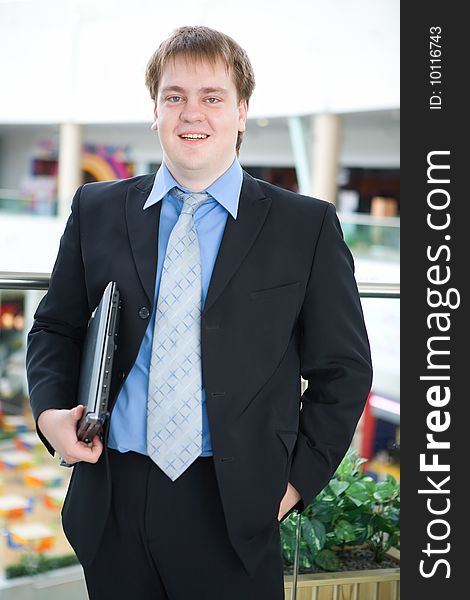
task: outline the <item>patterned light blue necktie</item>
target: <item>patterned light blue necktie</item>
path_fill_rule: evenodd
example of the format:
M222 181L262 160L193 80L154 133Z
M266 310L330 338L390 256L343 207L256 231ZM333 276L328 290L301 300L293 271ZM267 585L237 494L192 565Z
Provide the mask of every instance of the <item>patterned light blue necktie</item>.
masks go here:
M170 235L162 271L156 312L149 377L147 412L147 451L152 460L174 481L192 464L202 451L202 391L200 333L201 301L202 294L200 249L193 217L197 208L211 197L208 193L185 193L175 187L171 193L184 201L181 213Z

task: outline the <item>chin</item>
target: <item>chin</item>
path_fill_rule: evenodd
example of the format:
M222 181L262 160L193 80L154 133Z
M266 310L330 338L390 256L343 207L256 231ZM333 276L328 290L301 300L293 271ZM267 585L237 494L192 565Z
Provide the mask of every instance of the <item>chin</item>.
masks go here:
M181 158L180 160L173 161L173 164L180 169L188 171L193 171L207 169L211 166L211 161L206 157L195 157L188 158L188 157Z

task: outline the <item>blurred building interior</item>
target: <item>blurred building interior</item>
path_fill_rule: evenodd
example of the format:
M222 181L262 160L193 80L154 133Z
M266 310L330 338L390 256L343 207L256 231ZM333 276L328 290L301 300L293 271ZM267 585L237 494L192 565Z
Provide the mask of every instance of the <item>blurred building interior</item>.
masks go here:
M374 367L373 388L352 444L362 454L373 477L381 479L390 474L399 479L400 469L399 300L400 206L399 1L324 2L295 0L288 5L293 20L286 21L285 2L253 3L243 0L236 7L209 0L198 6L183 0L168 13L149 0L95 2L47 0L37 3L27 0L0 3L0 37L2 96L0 115L0 511L8 537L0 541L0 570L15 560L15 545L28 545L28 534L14 531L19 522L45 528L34 538L44 551L64 553L68 546L59 526L59 512L69 475L39 447L30 415L24 364L26 336L44 289L18 285L21 274L46 278L52 269L74 191L81 183L125 178L156 171L163 158L157 134L151 131L152 103L144 84L144 68L156 45L179 25L198 23L219 29L232 36L246 49L258 78L240 156L241 166L252 175L294 191L326 199L336 205L346 241L354 257L357 284L391 285L395 294L363 294L362 302L371 344Z

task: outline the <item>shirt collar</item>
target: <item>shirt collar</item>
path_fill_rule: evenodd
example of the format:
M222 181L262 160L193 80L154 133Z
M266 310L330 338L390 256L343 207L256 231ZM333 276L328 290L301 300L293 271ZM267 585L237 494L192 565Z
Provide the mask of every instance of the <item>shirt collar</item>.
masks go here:
M239 200L243 179L243 172L240 163L236 157L229 168L213 183L205 190L216 200L236 219L237 217ZM189 190L177 182L172 175L165 163L162 163L156 174L153 186L149 196L144 205L144 210L160 201L170 190L176 186L188 193Z

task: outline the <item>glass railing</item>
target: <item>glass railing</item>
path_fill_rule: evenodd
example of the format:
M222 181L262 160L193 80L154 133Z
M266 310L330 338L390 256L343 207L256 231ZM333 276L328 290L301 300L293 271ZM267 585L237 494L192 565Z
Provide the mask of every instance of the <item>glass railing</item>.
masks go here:
M54 188L49 182L42 189L37 180L33 191L29 192L16 190L0 189L0 213L5 214L45 216L56 216L57 212L58 204Z
M339 212L338 216L340 220L346 242L351 251L355 261L357 281L374 281L399 283L400 219L396 217L379 217L366 214ZM0 197L0 216L5 215L6 222L11 229L21 231L28 227L35 227L38 216L42 216L40 227L44 228L48 233L38 255L36 248L28 246L28 240L12 237L13 247L9 248L11 261L5 268L15 269L17 264L36 270L43 264L49 264L56 254L60 236L66 219L58 219L46 200L40 202L38 198L27 202L25 199L4 203ZM34 260L30 267L23 261ZM14 262L17 255L22 257Z
M367 214L349 213L338 213L344 233L345 240L353 253L357 257L367 257L378 260L395 261L399 261L400 243L400 217L378 217Z
M366 214L348 213L342 213L338 214L345 240L354 257L356 278L360 281L373 281L399 283L400 279L400 219L396 217L379 217Z
M56 460L49 455L36 435L28 399L25 366L26 336L31 327L35 310L49 283L49 275L37 273L0 273L0 530L0 582L7 566L17 563L21 556L53 556L74 554L61 529L60 511L69 481L71 469L61 468ZM371 393L350 448L369 461L364 464L365 473L373 482L386 482L390 476L399 479L399 320L399 284L358 283L371 345L374 368L374 379ZM297 579L318 568L312 532L316 526L314 516L307 511L302 517L295 512L280 524L286 580L290 586L290 598L295 599ZM326 501L333 505L331 499L319 498L317 510L323 510Z

